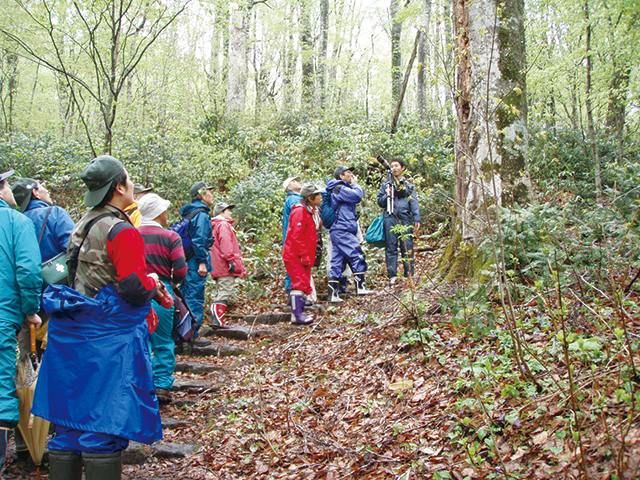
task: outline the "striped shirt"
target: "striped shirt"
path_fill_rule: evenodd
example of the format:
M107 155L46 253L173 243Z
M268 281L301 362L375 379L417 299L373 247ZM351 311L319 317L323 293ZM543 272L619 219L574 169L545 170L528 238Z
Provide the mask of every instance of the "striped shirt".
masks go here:
M163 228L156 222L145 221L138 229L144 240L144 246L147 264L147 274L152 273L157 273L161 280L173 281L174 284L178 284L185 278L188 269L183 248L181 239L177 233Z

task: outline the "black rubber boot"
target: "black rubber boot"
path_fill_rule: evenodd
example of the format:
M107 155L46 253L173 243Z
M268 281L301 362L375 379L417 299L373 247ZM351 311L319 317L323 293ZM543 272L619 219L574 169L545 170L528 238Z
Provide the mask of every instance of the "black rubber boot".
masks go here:
M85 469L85 476L86 480L121 480L122 466L122 451L110 454L83 454L83 458Z
M72 452L57 450L49 450L49 480L82 480L82 457Z
M363 271L358 273L354 273L354 278L356 285L356 295L367 295L374 294L375 291L367 289L365 282L365 275Z
M330 279L328 283L328 303L340 303L344 301L339 296L339 280L335 279Z

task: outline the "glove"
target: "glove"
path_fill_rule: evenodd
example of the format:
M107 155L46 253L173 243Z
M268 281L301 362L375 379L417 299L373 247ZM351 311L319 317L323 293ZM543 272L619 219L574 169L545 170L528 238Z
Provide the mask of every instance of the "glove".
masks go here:
M235 263L233 262L229 262L229 265L228 272L232 274L233 273L235 272Z

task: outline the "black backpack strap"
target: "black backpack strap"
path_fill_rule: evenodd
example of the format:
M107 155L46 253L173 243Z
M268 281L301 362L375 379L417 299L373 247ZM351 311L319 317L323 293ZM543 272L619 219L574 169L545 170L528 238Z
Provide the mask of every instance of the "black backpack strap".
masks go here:
M186 218L189 220L192 220L197 214L202 212L206 212L206 209L202 207L199 207L190 212L186 215L183 217Z
M47 211L46 215L45 215L43 223L38 239L38 244L40 244L46 227L47 221L53 207L54 206L50 206Z

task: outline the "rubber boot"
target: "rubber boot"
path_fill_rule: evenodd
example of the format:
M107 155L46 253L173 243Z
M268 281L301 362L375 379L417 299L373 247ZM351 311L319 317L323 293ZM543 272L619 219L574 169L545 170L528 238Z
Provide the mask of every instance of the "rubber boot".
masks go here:
M110 454L92 454L84 453L82 457L84 462L86 480L121 480L122 466L122 452L120 451Z
M292 290L290 294L291 304L291 323L299 325L308 325L314 321L314 316L303 313L304 305L304 295L302 291L296 290Z
M339 280L335 279L330 279L328 283L328 303L340 303L345 301L339 297Z
M365 275L363 271L358 273L354 273L354 278L356 286L356 295L368 295L373 294L376 292L366 288L365 281Z
M225 301L214 303L211 307L211 315L212 313L210 324L211 328L220 328L226 326L225 317L226 312L228 307Z
M81 456L69 451L55 450L49 450L49 480L82 480L82 458Z

